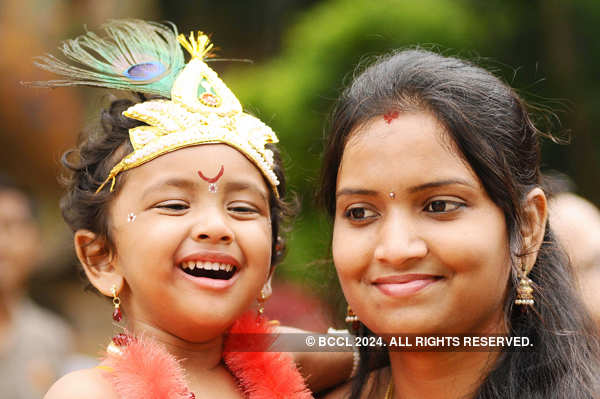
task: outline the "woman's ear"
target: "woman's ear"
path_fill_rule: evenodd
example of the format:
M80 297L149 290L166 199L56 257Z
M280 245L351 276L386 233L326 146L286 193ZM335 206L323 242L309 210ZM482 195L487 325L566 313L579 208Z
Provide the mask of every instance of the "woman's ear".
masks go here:
M525 219L521 231L524 247L525 255L523 259L526 272L529 272L535 263L539 249L542 243L546 227L548 215L547 204L547 199L542 189L537 186L527 194L526 201L524 208L524 215Z
M76 231L74 235L74 243L76 254L85 272L87 277L93 286L106 296L113 297L112 288L114 285L118 294L121 290L125 281L119 270L115 268L113 252L105 239L100 237L95 233L88 230L81 229Z

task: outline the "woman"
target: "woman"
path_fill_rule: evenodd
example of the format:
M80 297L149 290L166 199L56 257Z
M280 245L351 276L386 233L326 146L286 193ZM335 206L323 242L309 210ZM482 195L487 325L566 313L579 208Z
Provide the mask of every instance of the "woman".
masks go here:
M334 222L333 258L345 297L361 323L359 334L475 335L500 334L530 338L534 350L505 350L497 352L420 352L390 351L385 354L390 368L368 373L378 355L363 348L361 369L351 388L351 397L440 398L587 398L598 397L598 346L592 325L574 292L570 267L547 225L547 200L541 186L538 136L543 135L532 123L524 103L511 88L485 70L463 61L420 50L408 50L383 57L359 75L341 96L334 111L324 159L320 200Z

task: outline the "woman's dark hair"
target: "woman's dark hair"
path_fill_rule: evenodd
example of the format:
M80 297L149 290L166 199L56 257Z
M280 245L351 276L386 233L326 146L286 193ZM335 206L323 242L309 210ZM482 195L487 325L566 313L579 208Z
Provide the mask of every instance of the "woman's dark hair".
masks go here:
M504 305L505 317L511 336L528 336L534 342L535 350L518 352L506 351L500 355L493 369L479 387L474 397L481 399L496 398L598 398L600 361L596 330L575 292L573 274L568 259L557 243L548 225L534 266L529 276L533 281L535 307L526 313L515 304L519 259L530 250L523 245L521 227L526 221L524 214L524 200L531 189L541 186L539 136L543 135L533 124L524 101L506 84L484 69L462 60L417 49L397 52L380 58L357 77L341 95L333 111L323 161L319 201L333 220L336 204L335 197L338 172L345 146L349 138L365 123L390 111L431 113L444 127L448 136L477 175L488 195L503 212L507 228L512 262L512 271ZM364 388L370 365L378 363L377 354L362 351L359 373L353 382L351 398L358 398ZM372 334L363 324L358 334Z
M111 193L106 187L96 194L96 191L107 177L111 169L125 156L133 151L129 138L129 129L145 124L124 116L123 112L135 103L128 99L119 99L111 102L110 106L101 112L100 127L97 131L83 137L78 147L63 154L62 163L71 172L62 180L67 189L60 202L63 217L72 230L87 229L97 234L107 242L111 249L115 249L110 233L108 211L110 202L118 193L127 177L127 173L117 174L115 188ZM269 145L274 154L274 171L280 183L277 187L279 198L275 197L271 189L269 202L272 228L272 250L271 263L272 267L281 261L285 253L285 239L283 238L282 223L287 216L291 216L291 207L284 202L286 187L281 158L277 147ZM141 100L145 100L144 96L140 95Z

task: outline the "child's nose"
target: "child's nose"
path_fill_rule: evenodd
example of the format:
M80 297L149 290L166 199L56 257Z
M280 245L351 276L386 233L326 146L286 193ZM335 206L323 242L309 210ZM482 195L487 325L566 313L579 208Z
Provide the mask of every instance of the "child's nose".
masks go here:
M223 216L213 213L205 217L201 217L194 227L192 233L194 240L215 244L228 244L232 242L234 235Z

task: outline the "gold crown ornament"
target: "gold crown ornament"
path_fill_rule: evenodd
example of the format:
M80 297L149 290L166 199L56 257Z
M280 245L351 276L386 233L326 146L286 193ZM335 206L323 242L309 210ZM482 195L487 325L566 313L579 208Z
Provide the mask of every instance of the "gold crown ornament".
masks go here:
M98 188L97 193L110 181L112 192L117 174L141 165L161 155L181 148L203 144L224 143L240 151L260 169L277 197L279 181L274 171L273 152L265 146L279 141L271 128L255 117L243 112L240 102L212 69L204 61L210 57L213 46L207 35L199 31L196 35L192 32L187 39L184 35L178 35L176 27L138 20L112 20L103 26L107 38L102 38L91 32L64 43L61 50L66 57L78 65L73 65L49 55L38 58L36 64L43 69L69 77L69 79L44 82L32 82L34 86L47 87L81 85L105 87L162 96L168 99L153 99L136 104L124 111L123 115L148 124L129 129L129 135L134 151L123 158L110 172L107 178ZM185 48L192 57L186 65L181 47Z

